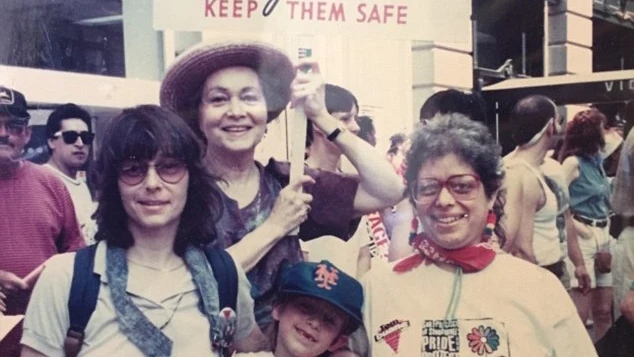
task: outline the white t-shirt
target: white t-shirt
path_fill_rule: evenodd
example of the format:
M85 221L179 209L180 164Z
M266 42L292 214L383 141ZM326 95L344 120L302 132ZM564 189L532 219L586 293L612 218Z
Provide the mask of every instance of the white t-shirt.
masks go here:
M172 356L218 356L210 347L208 318L198 309L199 296L191 275L184 264L170 271L160 271L130 262L127 292L132 301L155 326L161 328L162 332L173 341ZM36 285L26 312L22 343L50 357L64 356L63 344L69 326L68 301L73 273L74 253L66 253L51 257L46 263L46 267ZM101 275L101 284L96 308L86 326L84 344L78 356L110 356L143 357L142 352L120 331L114 306L110 294L105 273L106 263L106 242L100 242L95 255L94 272ZM235 340L245 339L256 325L253 313L253 301L250 296L250 285L242 269L238 266L238 275L237 320Z
M353 235L348 241L344 241L337 237L331 236L324 236L305 242L301 243L302 250L308 252L308 260L312 262L319 262L326 259L351 276L356 277L358 272L358 266L359 250L365 246L369 246L372 262L381 261L387 263L387 257L389 245L389 240L379 212L362 216L357 229Z
M74 205L77 218L85 240L87 245L94 243L94 236L97 230L96 222L90 217L95 211L98 205L92 199L89 189L84 179L80 178L74 179L66 175L53 166L47 163L47 164L42 165L48 168L58 176L61 178L69 192Z
M462 275L461 289L455 287L455 273L444 270L434 265L422 265L406 273L396 273L388 266L379 266L369 272L363 280L365 297L364 316L366 332L353 335L352 347L362 353L367 352L368 341L371 341L371 356L437 357L499 356L530 357L552 356L567 357L596 356L596 352L571 300L559 281L549 272L530 263L500 252L490 266L480 272ZM459 290L455 315L456 320L445 320L452 294Z

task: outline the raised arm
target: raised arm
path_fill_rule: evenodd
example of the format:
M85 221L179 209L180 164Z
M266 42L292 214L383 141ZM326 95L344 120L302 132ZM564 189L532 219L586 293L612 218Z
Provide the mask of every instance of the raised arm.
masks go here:
M337 120L328 113L325 103L325 84L319 73L319 67L316 62L304 61L301 65L310 66L312 70L308 73L299 72L292 85L292 102L296 103L303 100L306 116L322 131L329 135L339 128L340 132L333 141L356 169L360 177L359 187L354 199L354 211L356 216L373 212L396 203L403 198L404 188L402 181L382 155L375 148L352 133L340 128Z
M354 211L357 216L373 212L395 204L404 197L404 186L401 179L393 170L390 165L376 149L350 132L344 130L334 141L357 170L360 177L359 186L354 199ZM325 133L330 133L338 127L335 119L328 115L315 118L313 122Z

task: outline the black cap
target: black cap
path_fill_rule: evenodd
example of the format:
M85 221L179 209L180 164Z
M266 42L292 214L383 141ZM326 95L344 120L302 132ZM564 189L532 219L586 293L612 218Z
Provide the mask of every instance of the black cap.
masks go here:
M357 280L343 272L327 260L323 260L319 263L305 262L300 262L286 268L282 273L280 292L282 294L295 294L313 297L326 301L338 307L351 317L356 322L362 325L362 318L361 311L363 303L363 290L361 285Z
M21 92L2 86L0 86L0 112L7 114L16 119L24 121L28 121L30 119L30 115L27 110L27 105L25 97Z

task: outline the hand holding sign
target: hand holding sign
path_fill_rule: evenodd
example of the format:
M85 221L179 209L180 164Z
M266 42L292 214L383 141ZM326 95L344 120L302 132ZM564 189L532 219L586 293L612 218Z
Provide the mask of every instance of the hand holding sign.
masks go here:
M280 230L280 236L284 236L293 231L297 231L296 228L307 219L313 197L310 194L302 193L302 186L309 184L313 184L316 182L309 176L303 175L296 179L292 179L288 185L280 191L273 208L266 222L270 224L272 229Z
M292 92L291 95L291 105L295 106L301 103L307 118L311 119L321 115L327 114L325 99L325 82L321 76L318 63L309 58L299 60L297 75L291 85ZM309 69L307 72L303 69Z

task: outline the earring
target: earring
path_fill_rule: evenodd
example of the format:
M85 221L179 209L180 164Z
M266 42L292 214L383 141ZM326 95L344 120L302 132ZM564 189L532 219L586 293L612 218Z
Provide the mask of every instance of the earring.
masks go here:
M485 226L484 233L483 241L487 241L492 237L497 221L497 217L495 213L491 210L488 213L487 217L487 221Z

